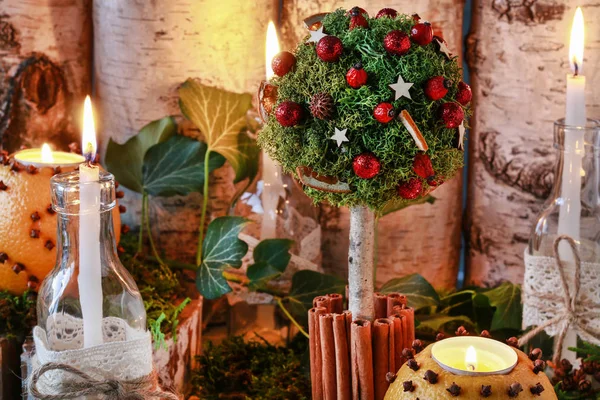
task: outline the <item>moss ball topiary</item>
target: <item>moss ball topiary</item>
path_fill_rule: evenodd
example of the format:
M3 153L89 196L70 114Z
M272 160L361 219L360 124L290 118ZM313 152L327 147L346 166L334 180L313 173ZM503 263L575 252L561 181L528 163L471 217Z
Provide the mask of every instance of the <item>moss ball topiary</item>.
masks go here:
M401 14L367 19L367 26L351 26L352 15L341 9L326 15L322 21L323 33L340 39L344 50L338 60L326 62L316 54L317 44L308 37L295 50L296 66L282 77L275 77L271 83L277 86L277 103L294 102L304 108L304 118L293 126L284 126L271 114L259 137L259 143L272 159L280 163L285 171L294 175L305 184L305 192L316 202L326 201L337 206L367 206L380 214L389 210L420 202L442 182L451 179L463 163L462 140L466 121L457 128L454 124L447 124L442 117L442 106L450 102L454 108L460 107L466 119L472 114L469 106L460 104L456 98L459 88L465 85L462 81L462 72L455 56L450 58L443 51L443 39L436 37L425 46L412 41L409 50L403 54L387 51L384 42L390 32L399 31L410 37L413 26L419 22L415 17ZM357 174L353 168L354 159L365 154L373 154L381 165L376 174ZM424 93L427 81L440 76L448 90L440 99L432 100ZM433 170L433 176L423 176L415 171L413 164L417 155L426 155ZM367 82L363 86L347 81L347 73L358 65L366 72ZM390 103L393 107L389 114L391 121L383 123L374 117L375 108L382 103ZM403 186L417 178L423 189L405 199ZM334 101L315 111L315 95Z

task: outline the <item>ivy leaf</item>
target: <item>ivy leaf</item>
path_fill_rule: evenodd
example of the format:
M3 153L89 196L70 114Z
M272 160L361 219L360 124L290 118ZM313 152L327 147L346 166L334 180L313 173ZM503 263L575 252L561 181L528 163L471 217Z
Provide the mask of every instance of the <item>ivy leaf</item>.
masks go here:
M249 158L244 147L247 143L240 135L246 126L246 113L251 107L252 96L248 94L238 94L203 85L195 80L189 79L179 88L179 104L183 115L193 123L202 133L208 146L208 150L223 155L236 171L235 184L249 176L249 169L255 176L256 172L248 168Z
M204 164L207 146L203 143L187 137L177 135L150 148L146 154L143 167L143 189L148 193L155 196L163 196L184 195L194 192L201 192L205 177ZM210 156L208 173L224 164L225 159L217 153L212 153Z
M418 274L412 274L401 278L393 279L384 284L380 289L380 292L385 293L397 292L407 296L408 301L408 305L417 310L428 307L438 306L440 302L439 295L427 280Z
M431 195L428 195L417 200L409 200L399 199L388 202L381 211L378 212L378 217L382 217L410 206L415 205L428 203L429 204L435 204L436 198Z
M294 242L287 239L265 239L257 245L253 252L254 264L248 267L247 276L250 280L250 289L255 290L265 288L267 283L281 275L287 267L291 258L290 250Z
M151 122L142 128L139 133L131 138L125 143L121 145L115 142L111 139L108 144L105 162L108 171L112 173L118 182L129 189L139 193L143 193L143 175L142 171L144 162L144 158L148 150L153 146L159 143L165 142L176 134L177 128L175 123L171 117L167 117Z
M292 278L292 287L287 299L290 303L289 310L296 316L304 321L306 320L308 311L312 306L312 302L315 297L327 294L335 293L344 294L346 285L346 282L332 275L323 274L315 271L307 270L302 270L295 273Z
M491 325L491 331L495 331L503 329L509 329L520 330L522 322L521 291L520 286L509 282L505 282L493 289L482 292L489 300L490 305L495 308Z
M246 253L248 248L247 244L238 238L239 233L250 221L241 217L235 217L227 216L217 218L209 224L203 244L203 258L200 266L197 272L196 283L198 289L203 296L209 300L217 298L231 291L231 289L223 275L224 271L229 268L239 268L242 264L242 258Z

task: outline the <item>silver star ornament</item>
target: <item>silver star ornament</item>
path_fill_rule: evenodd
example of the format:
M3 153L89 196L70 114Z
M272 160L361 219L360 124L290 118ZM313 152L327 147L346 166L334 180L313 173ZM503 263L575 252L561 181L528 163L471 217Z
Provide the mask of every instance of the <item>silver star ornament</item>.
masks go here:
M439 46L439 51L444 54L449 59L451 59L452 54L446 43L442 40L440 40L436 38L437 39L435 39Z
M323 25L322 25L316 30L309 30L310 38L306 41L309 42L319 43L317 42L324 37L329 36L323 32Z
M397 100L401 98L401 97L405 97L412 100L409 90L414 84L408 82L404 82L402 76L399 76L397 82L394 84L390 84L389 86L391 89L395 91L395 100Z
M337 142L337 146L340 147L342 143L346 142L350 142L346 136L347 129L339 130L336 126L335 130L335 134L329 139L334 140Z

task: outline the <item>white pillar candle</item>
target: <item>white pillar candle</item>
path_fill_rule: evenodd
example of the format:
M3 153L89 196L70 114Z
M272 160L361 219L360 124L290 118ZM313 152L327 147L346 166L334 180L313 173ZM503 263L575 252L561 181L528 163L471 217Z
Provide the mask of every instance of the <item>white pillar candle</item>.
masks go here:
M84 348L95 346L103 343L102 321L103 315L103 297L101 281L100 236L100 198L101 190L99 180L99 168L90 162L80 164L80 197L79 254L79 273L78 277L79 293L83 319L84 341ZM84 153L88 159L93 160L96 153L96 144L94 124L90 98L88 96L85 101L84 108L84 124L82 146Z
M580 197L582 180L581 174L582 166L582 159L584 155L584 133L580 130L567 128L564 140L564 160L562 172L562 190L561 195L562 201L560 205L558 231L559 235L569 235L578 242L580 238L581 201ZM573 73L567 76L566 107L565 125L570 126L586 126L585 78L582 74L584 41L584 22L581 8L577 7L572 26L569 51L569 62ZM572 363L576 363L576 354L568 350L569 347L575 347L577 343L577 337L576 332L570 329L565 338L562 357L569 359ZM562 242L559 251L561 258L568 262L573 262L573 257L570 247Z

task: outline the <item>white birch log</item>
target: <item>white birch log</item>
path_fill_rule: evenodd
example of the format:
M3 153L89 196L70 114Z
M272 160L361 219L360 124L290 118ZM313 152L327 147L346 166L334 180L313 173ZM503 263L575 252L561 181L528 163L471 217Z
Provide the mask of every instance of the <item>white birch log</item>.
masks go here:
M0 0L0 147L10 153L22 146L40 146L47 141L55 149L68 150L69 143L80 140L80 122L84 97L91 92L91 75L92 47L91 0L66 0L58 1L36 0Z
M245 1L229 0L215 1L203 0L190 2L186 0L157 1L134 1L102 0L94 3L95 57L95 74L97 85L100 136L105 146L109 138L122 144L148 122L170 115L179 115L177 87L189 77L198 78L204 83L235 92L256 92L260 80L265 78L264 59L265 34L268 20L276 18L276 0ZM166 250L168 257L194 259L200 215L200 195L153 200L153 212L165 216L152 219L160 224L156 227L161 233L161 247ZM225 214L234 192L232 169L227 166L214 172L211 177L209 212L213 217ZM138 225L140 205L136 196L127 196L130 211L126 222L134 226ZM186 129L186 134L197 135L198 133Z
M353 319L365 319L371 321L374 319L374 281L375 239L375 234L376 222L374 212L367 207L358 206L350 208L350 226L348 256L348 266L349 310L352 314Z
M377 244L377 286L391 279L411 273L420 273L438 288L453 288L456 282L459 260L462 214L462 175L455 177L433 193L437 200L434 205L427 204L412 207L385 217L379 221ZM339 7L350 8L354 6L362 6L373 16L382 8L388 7L407 14L418 13L422 18L431 21L436 34L443 36L455 54L462 55L462 23L464 2L460 0L429 0L416 2L405 0L356 2L352 1L330 0L314 2L296 1L284 2L282 29L285 49L294 49L298 41L307 34L301 20L313 14L332 11ZM340 276L346 276L350 213L349 209L321 206L321 220L323 229L323 265L326 270Z
M504 280L522 283L524 270L523 255L532 227L545 199L549 196L554 177L553 121L565 115L566 75L569 71L568 62L568 42L571 25L576 6L582 6L586 24L586 41L584 71L587 81L587 109L589 117L596 118L600 115L600 92L594 90L600 82L600 74L596 67L600 61L600 34L596 28L600 20L600 10L597 3L571 0L563 2L540 1L534 2L495 0L489 1L476 0L474 4L474 17L472 31L467 42L467 60L471 71L474 95L475 115L470 143L470 167L467 236L469 245L467 282L492 286Z

